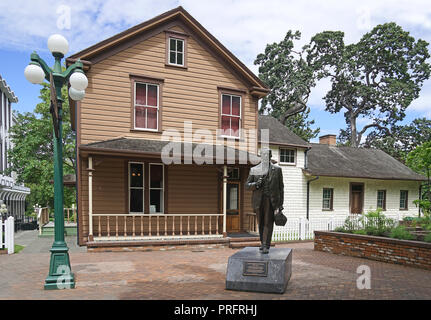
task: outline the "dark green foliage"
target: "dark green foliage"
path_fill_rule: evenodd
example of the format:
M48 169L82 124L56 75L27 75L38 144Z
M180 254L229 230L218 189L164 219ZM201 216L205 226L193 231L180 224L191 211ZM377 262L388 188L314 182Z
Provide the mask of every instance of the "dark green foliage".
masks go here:
M408 232L404 226L399 226L394 228L393 228L390 234L390 237L393 238L405 240L412 240L416 237L409 232Z
M16 125L11 128L11 136L14 147L9 154L9 159L11 163L9 170L17 173L18 182L24 182L26 186L31 189L31 193L27 199L29 203L29 210L36 204L53 207L54 197L54 188L51 182L54 176L53 165L53 131L52 120L50 112L50 92L48 83L43 85L40 97L41 101L36 107L33 113L22 113L16 112ZM65 102L63 104L63 144L64 174L75 174L75 136L71 129L67 89L65 86L62 90L62 95ZM64 187L64 207L70 207L75 201L75 189Z
M304 58L306 47L299 52L294 50L294 41L300 40L301 34L299 31L294 32L289 30L283 40L278 43L268 44L264 53L259 54L254 63L259 66L259 77L268 85L271 90L269 94L262 100L260 111L261 114L267 113L276 118L296 134L307 141L319 135L320 129L313 129L310 127L314 124L314 120L308 120L310 110L307 106L307 102L312 88L316 85L316 80L317 76L315 67Z
M414 99L418 98L423 82L430 77L430 66L426 61L430 56L427 47L428 43L420 39L416 40L394 22L378 25L362 37L359 42L348 45L344 45L344 32L325 31L317 34L312 38L308 49L307 62L318 71L319 78L329 77L333 86L325 96L326 110L332 113L344 112L347 129L341 132L341 143L348 141L350 146L358 147L367 130L373 128L379 132L384 132L390 136L390 128L405 117L405 111ZM366 118L371 121L358 132L357 120L360 116Z
M366 147L370 147L379 149L385 152L404 164L407 159L407 155L417 147L426 142L431 141L431 119L419 118L414 120L409 125L394 125L391 129L391 134L389 134L385 131L373 131L368 134L365 142L362 146ZM340 139L344 139L341 136Z
M422 201L423 200L431 201L431 141L427 141L421 145L416 148L408 154L406 164L413 170L418 173L423 175L427 178L427 182L424 186L425 191L422 197ZM424 214L430 214L430 204L422 203Z

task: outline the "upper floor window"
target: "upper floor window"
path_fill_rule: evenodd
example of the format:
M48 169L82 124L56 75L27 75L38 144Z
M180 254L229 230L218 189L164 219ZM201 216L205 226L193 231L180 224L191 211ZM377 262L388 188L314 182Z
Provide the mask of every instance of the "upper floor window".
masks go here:
M169 39L169 64L174 65L180 66L184 66L185 43L184 39L175 38L171 37Z
M233 137L240 138L241 118L241 96L234 95L228 94L221 94L221 123L222 135L226 137Z
M406 190L401 190L400 193L400 210L408 210L408 191Z
M295 164L295 155L296 153L294 149L280 148L280 163L289 164Z
M135 115L134 117L135 129L142 129L154 131L158 131L159 117L159 84L135 82L135 94L134 111Z
M382 208L380 209L386 210L386 190L378 190L377 193L377 208Z

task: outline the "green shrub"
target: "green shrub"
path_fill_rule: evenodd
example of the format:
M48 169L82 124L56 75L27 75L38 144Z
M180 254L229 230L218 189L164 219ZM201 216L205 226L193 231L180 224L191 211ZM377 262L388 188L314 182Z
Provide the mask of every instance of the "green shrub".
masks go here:
M353 234L365 235L369 234L364 230L362 229L360 230L355 230L354 229Z
M430 242L431 244L431 233L429 233L424 237L424 241L426 242Z
M405 240L410 240L415 239L415 236L408 232L404 226L399 226L394 228L393 228L390 234L390 237L393 238Z
M347 232L345 228L343 227L338 227L333 230L336 232L341 232L346 233Z

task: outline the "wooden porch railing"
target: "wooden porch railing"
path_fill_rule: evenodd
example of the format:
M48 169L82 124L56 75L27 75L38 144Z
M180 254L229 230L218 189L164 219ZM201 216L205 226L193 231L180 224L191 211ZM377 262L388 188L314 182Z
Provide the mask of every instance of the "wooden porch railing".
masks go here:
M39 211L37 215L38 222L39 228L39 234L42 234L42 226L43 226L49 222L49 217L50 211L49 213L50 208L49 207L46 207L42 208L38 208Z
M128 240L178 238L221 237L223 236L222 220L223 214L192 214L188 215L180 214L126 214L120 215L98 214L93 214L93 228L92 233L95 240Z
M247 232L258 232L257 227L257 217L255 213L251 212L247 213L246 214L246 218L248 222L248 228Z
M74 207L70 208L64 208L65 223L67 221L69 223L71 222L76 223L76 208Z

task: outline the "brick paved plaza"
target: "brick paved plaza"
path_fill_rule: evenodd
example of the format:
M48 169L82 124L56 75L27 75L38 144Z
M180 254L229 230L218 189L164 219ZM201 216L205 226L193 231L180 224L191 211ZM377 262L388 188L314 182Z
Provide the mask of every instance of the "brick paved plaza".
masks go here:
M312 242L276 246L293 248L293 274L286 291L284 295L229 291L225 290L225 276L228 257L237 251L229 248L140 252L86 252L85 248L73 247L73 238L67 239L71 249L70 255L73 271L76 277L76 290L43 291L44 280L48 272L49 252L42 252L52 244L52 238L44 239L39 238L18 254L0 256L0 299L183 299L258 299L424 299L431 299L431 272L425 270L314 251ZM356 285L357 267L365 264L371 268L371 290L359 290ZM18 238L25 243L25 237Z

